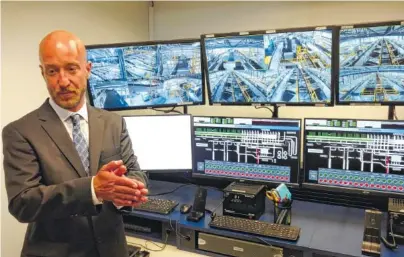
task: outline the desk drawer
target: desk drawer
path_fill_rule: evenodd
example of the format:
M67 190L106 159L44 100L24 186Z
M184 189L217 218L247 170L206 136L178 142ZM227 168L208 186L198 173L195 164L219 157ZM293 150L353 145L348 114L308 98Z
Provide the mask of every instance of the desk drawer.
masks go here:
M283 250L280 248L251 242L234 239L203 233L198 233L197 249L205 251L237 257L283 257Z

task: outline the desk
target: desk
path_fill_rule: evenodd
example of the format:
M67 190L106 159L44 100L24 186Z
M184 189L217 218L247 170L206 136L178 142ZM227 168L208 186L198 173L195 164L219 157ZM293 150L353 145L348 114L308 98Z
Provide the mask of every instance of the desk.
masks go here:
M197 187L193 185L187 185L170 194L155 196L158 198L175 200L180 203L170 215L161 215L135 211L132 215L155 220L174 223L177 231L184 235L191 235L195 238L198 232L204 232L221 236L254 242L263 244L263 240L269 244L287 249L294 250L302 252L304 257L310 257L314 256L325 257L364 257L361 253L361 248L363 236L364 218L365 210L361 209L299 201L294 201L292 211L292 224L301 228L300 238L297 242L293 242L265 237L258 238L248 234L209 228L210 215L206 215L200 222L190 222L186 220L186 215L180 214L179 207L183 203L192 204ZM181 185L176 183L157 181L151 181L150 195L171 191ZM212 210L221 203L223 193L217 190L208 188L206 209ZM176 241L176 245L179 249L206 254L205 252L195 249L195 242L190 242L177 235ZM382 257L400 257L404 256L404 245L394 252L389 250L382 245ZM265 213L259 220L273 222L273 204L267 199ZM216 211L217 215L222 215L222 205ZM211 254L209 256L221 256ZM384 229L385 224L381 225Z
M146 241L143 239L136 238L134 237L128 236L126 237L128 244L139 246L143 247L142 248L142 250L146 250L150 252L150 256L153 257L205 257L206 255L197 254L195 253L191 253L187 251L183 251L179 250L176 246L168 245L166 247L163 251L150 251L153 250L158 250L158 248L152 244L147 244L147 246L152 250L148 250L144 248ZM161 242L157 245L161 246Z

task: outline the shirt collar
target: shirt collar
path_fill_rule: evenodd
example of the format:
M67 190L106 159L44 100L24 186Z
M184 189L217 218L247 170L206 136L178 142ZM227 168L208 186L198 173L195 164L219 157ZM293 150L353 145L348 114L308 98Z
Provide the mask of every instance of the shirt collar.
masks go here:
M60 119L64 122L65 121L73 114L77 113L78 114L87 122L88 122L88 112L86 103L86 99L84 99L84 104L80 110L76 112L73 112L65 109L56 104L52 98L50 96L49 101L49 103L55 111Z

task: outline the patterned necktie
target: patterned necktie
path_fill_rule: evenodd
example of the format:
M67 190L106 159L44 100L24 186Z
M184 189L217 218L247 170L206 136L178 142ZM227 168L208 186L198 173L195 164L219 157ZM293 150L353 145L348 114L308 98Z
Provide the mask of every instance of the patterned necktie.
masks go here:
M80 128L80 118L79 114L75 114L71 116L71 118L73 125L73 133L72 131L73 138L73 142L82 162L82 163L87 174L89 177L89 155L88 146L84 136Z

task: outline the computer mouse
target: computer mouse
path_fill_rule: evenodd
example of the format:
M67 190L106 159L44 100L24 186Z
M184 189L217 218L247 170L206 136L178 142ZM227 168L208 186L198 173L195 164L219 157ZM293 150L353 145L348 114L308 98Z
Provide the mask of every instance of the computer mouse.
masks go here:
M192 205L187 204L183 204L182 206L181 204L180 211L182 214L186 214L189 213L192 207Z

